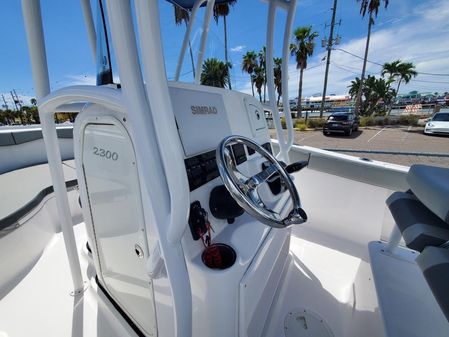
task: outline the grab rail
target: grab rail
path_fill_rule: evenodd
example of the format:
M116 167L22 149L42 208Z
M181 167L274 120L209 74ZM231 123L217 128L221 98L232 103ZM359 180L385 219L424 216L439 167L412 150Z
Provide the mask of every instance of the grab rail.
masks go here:
M60 220L74 288L73 295L84 292L84 282L82 276L78 253L76 244L68 198L62 166L61 157L54 118L54 113L45 113L40 109L39 114L42 125L42 131L46 147L49 166L52 178ZM27 40L31 62L33 79L39 106L41 109L41 103L50 92L50 88L46 54L41 11L39 0L22 0L22 10L24 18Z
M203 31L201 37L201 44L198 53L197 57L196 70L194 74L194 79L196 84L200 84L200 78L204 53L205 48L212 14L215 0L196 0L193 6L191 11L189 20L178 59L176 70L174 78L174 81L178 81L181 73L185 52L187 48L190 37L194 22L195 22L197 13L200 7L206 2L207 2L206 10L203 22Z
M293 20L296 9L296 0L271 0L269 2L267 40L266 60L267 76L267 84L269 99L269 103L273 116L273 121L275 125L278 140L279 140L280 151L278 157L286 163L290 163L288 153L293 143L293 125L289 103L288 74L288 67L290 51L289 50L289 41L293 24ZM282 83L282 90L284 113L287 129L287 141L285 139L282 128L279 111L276 102L276 95L274 83L274 65L273 56L274 34L274 27L276 10L278 7L287 10L287 19L285 29L283 45L282 72L283 76Z

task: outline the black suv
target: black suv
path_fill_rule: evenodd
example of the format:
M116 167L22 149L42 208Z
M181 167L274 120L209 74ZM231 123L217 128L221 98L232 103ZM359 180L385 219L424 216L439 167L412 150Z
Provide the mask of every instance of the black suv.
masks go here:
M348 136L352 134L353 131L357 131L359 126L359 118L353 113L346 113L340 112L338 113L334 113L328 117L323 127L323 134L326 135L330 134L332 132L343 133Z

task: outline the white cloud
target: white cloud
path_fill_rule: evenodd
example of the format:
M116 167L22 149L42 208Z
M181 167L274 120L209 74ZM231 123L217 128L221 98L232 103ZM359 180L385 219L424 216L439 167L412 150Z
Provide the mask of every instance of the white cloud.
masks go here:
M88 75L70 75L66 76L66 78L64 86L69 85L95 85L96 83L96 76L91 74L86 74Z
M79 74L77 75L67 75L64 79L64 80L57 82L55 86L55 89L68 86L79 85L96 85L96 75L92 74L88 74L82 75L83 74ZM114 75L113 77L114 83L120 83L119 75L115 74Z
M384 25L374 26L373 32L371 36L369 55L368 59L381 64L398 59L413 62L418 72L437 73L449 73L449 20L449 3L443 0L436 0L427 2L423 7L415 8L414 13L400 21L388 26ZM348 92L348 85L356 76L360 77L363 61L346 53L337 50L332 52L327 93L343 94ZM325 55L324 51L317 54L309 60L308 69L304 72L303 87L303 95L308 96L317 93L322 92L325 68L325 61L320 61ZM440 77L421 74L407 85L401 85L400 93L408 92L412 90L425 91L449 91L449 77ZM361 56L364 54L366 37L349 40L337 47ZM289 89L290 99L297 96L299 73L291 58L289 68ZM381 67L371 63L367 63L367 74L380 75ZM246 92L251 89L249 85L244 87ZM444 82L442 83L429 83L431 82Z
M239 45L230 49L231 52L242 52L245 48L246 50L246 46L244 45Z

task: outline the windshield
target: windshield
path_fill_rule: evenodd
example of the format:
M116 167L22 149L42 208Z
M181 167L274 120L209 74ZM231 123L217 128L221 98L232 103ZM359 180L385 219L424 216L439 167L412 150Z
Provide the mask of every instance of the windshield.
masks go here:
M105 9L103 5L102 0L98 0L97 5L97 25L98 29L97 36L97 49L96 64L97 68L96 73L96 85L102 85L109 84L113 83L113 77L111 63L111 57L108 38L107 33L107 26Z
M329 120L336 121L347 121L348 119L348 115L333 115L329 117Z
M432 121L444 121L449 122L449 113L439 113L437 114L433 117Z

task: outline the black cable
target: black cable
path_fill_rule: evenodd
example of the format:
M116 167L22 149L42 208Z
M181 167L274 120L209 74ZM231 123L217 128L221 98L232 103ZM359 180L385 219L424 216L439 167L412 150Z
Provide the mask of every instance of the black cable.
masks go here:
M364 60L364 58L358 55L352 53L343 49L339 48L332 48L332 50L336 50L341 51L348 54L353 56L362 60ZM382 66L384 65L373 61L367 60L367 62L380 66Z
M419 76L420 75L439 76L449 76L449 74L440 73L440 74L435 73L431 73L423 72L418 71ZM338 50L353 56L362 60L364 60L364 58L360 56L345 50L340 48L333 48L333 50ZM367 60L367 62L383 67L383 64L378 63L373 61ZM437 81L436 83L438 83Z

